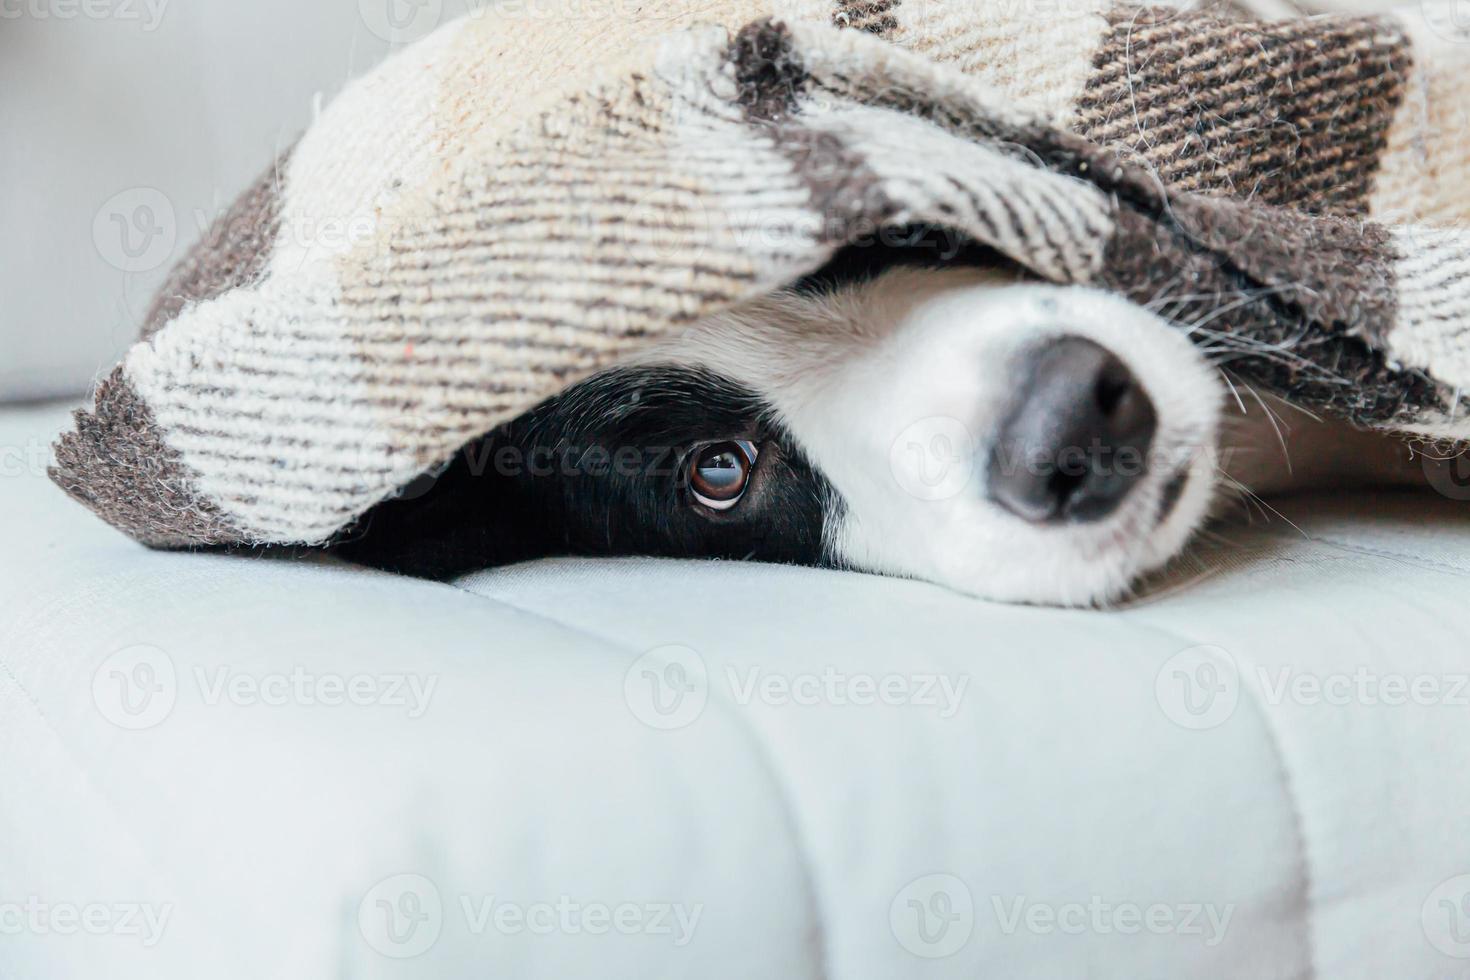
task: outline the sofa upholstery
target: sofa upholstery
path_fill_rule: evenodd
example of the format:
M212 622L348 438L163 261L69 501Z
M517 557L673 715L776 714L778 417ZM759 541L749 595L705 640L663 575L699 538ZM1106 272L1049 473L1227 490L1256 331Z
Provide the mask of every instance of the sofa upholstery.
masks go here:
M830 571L724 563L554 560L483 572L452 585L411 581L322 560L147 552L84 512L44 479L45 445L65 421L64 405L1 409L0 740L8 765L0 805L0 978L95 978L660 977L1353 978L1470 976L1470 714L1460 622L1470 574L1470 510L1446 496L1397 494L1278 501L1283 517L1224 525L1171 578L1118 611L1063 611L989 604L924 584Z

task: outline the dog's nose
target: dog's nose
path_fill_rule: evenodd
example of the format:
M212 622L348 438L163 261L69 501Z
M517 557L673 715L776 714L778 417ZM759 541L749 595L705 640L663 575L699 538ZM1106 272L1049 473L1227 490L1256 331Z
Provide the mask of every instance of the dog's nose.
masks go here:
M1146 471L1147 452L1156 430L1156 411L1146 392L1119 358L1091 340L1068 335L1036 350L1024 372L1022 385L1010 416L1003 422L988 464L989 496L1009 511L1031 522L1096 521L1111 513Z

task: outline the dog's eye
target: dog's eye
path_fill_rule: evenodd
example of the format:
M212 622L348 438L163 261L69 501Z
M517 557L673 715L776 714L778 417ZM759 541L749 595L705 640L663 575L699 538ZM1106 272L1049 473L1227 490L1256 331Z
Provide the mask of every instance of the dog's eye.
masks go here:
M702 446L691 455L687 477L691 493L699 503L716 510L726 510L732 508L744 494L757 453L755 446L747 441L728 441Z

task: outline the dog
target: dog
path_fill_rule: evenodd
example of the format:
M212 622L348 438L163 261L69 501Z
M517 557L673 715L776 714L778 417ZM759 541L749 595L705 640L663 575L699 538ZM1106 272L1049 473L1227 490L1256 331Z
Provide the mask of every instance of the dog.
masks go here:
M1303 488L1423 482L1409 450L1389 439L1312 419L1233 384L1182 328L1114 295L1087 288L1038 284L1001 268L899 265L873 275L788 289L694 324L630 362L580 383L466 447L447 464L374 509L334 550L352 560L410 575L446 580L480 568L554 555L643 555L794 563L917 578L993 600L1068 606L1104 606L1126 596L1137 581L1179 556L1224 498L1236 493L1276 494Z

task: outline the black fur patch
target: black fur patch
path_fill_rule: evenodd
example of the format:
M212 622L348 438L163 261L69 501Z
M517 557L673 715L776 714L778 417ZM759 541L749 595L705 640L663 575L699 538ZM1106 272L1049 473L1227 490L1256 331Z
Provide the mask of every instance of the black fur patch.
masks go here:
M770 417L768 409L753 392L711 373L675 367L616 369L580 383L509 424L464 446L440 472L422 477L395 498L375 507L331 549L349 560L419 577L446 579L481 568L555 555L639 555L719 558L824 565L823 531L827 511L836 505L835 494ZM750 440L760 451L744 496L730 511L713 511L693 501L685 484L687 457L698 446L733 439Z

